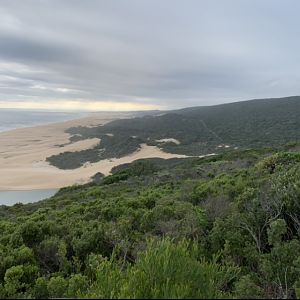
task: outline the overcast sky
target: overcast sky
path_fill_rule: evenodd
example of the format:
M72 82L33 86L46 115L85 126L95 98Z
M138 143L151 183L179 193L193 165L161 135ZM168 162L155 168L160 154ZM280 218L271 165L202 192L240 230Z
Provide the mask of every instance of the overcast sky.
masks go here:
M119 110L146 109L165 109L190 106L215 104L255 98L300 95L300 1L292 0L145 0L0 0L0 107L54 108Z

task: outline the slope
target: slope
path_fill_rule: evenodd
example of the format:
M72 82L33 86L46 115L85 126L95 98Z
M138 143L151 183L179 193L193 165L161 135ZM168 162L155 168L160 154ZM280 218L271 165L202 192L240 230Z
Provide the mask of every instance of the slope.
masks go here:
M73 153L64 153L48 158L49 163L61 168L76 168L88 161L95 162L106 158L121 157L139 149L140 144L144 143L157 146L167 152L195 156L241 148L241 149L265 147L279 147L285 143L298 141L300 137L300 96L287 98L254 100L213 106L189 108L165 113L164 115L146 116L130 119L113 121L105 125L91 128L81 127L71 128L67 131L72 134L71 141L89 138L100 138L101 142L95 148ZM174 139L179 142L174 143Z

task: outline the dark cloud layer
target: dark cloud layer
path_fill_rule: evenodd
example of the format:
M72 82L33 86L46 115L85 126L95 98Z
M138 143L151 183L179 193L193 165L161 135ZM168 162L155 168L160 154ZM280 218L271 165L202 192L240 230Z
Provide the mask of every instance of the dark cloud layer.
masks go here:
M128 0L124 1L112 0L29 0L23 1L11 0L0 2L0 102L11 103L26 101L61 102L71 100L77 100L81 102L106 102L146 104L164 108L214 104L252 98L284 96L300 94L300 43L299 39L300 21L298 15L300 4L297 0L218 0Z

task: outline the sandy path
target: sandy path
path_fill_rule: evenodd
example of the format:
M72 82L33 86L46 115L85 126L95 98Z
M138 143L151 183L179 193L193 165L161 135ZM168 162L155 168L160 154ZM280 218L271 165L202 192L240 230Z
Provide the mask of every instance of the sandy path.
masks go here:
M125 157L117 159L105 160L95 163L86 165L80 168L73 170L61 170L48 164L45 159L52 155L67 151L76 151L90 148L99 143L99 139L89 139L69 144L69 135L63 131L73 126L93 126L106 123L115 119L129 117L129 114L111 113L101 113L87 118L59 123L28 128L17 129L12 131L0 133L0 191L11 190L22 190L43 189L60 188L69 185L87 183L94 174L98 172L108 175L113 167L122 164L131 162L137 159L156 157L166 158L179 157L186 157L183 155L179 155L166 153L154 146L141 145L141 149Z

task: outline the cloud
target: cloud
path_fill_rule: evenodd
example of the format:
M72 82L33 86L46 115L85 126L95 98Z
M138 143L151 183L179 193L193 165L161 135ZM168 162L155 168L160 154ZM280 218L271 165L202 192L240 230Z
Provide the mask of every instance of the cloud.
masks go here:
M2 106L31 105L37 107L37 101L47 106L71 103L85 107L111 107L170 108L199 105L206 105L262 97L273 97L300 94L300 62L299 19L297 15L300 4L292 0L283 1L275 0L230 0L224 1L206 0L164 0L129 0L125 2L114 0L89 0L85 1L73 0L30 0L24 1L10 0L0 4L0 99Z

